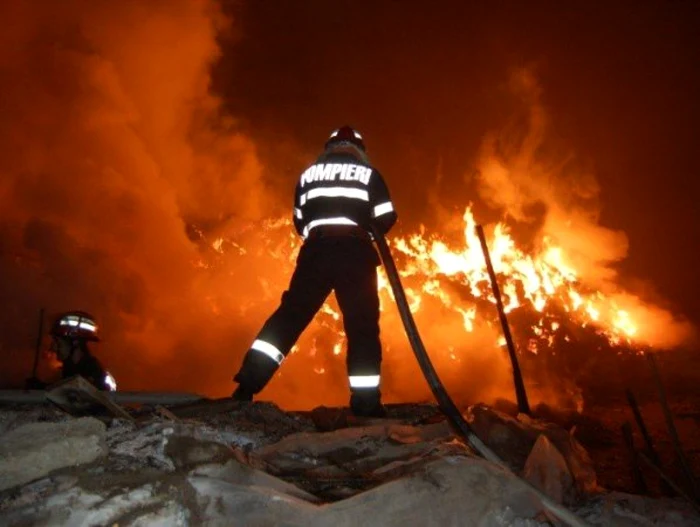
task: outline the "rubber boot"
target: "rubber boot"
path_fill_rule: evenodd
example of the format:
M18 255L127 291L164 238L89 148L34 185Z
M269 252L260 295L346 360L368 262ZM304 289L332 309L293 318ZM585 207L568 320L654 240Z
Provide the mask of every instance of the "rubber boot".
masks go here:
M381 404L381 394L379 390L375 389L359 389L351 391L350 408L353 414L358 417L371 417L382 418L387 416L385 407Z
M252 402L254 394L243 386L239 385L237 389L233 392L232 397L235 400L245 402Z
M249 350L244 357L243 363L239 371L235 376L233 380L239 383L239 385L232 395L232 399L243 401L252 401L254 396L262 390L270 380L278 368L278 364L267 356L254 350Z

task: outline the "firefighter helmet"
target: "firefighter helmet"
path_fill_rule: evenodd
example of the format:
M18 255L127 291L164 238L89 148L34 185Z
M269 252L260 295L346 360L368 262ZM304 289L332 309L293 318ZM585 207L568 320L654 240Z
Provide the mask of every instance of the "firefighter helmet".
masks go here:
M325 145L326 148L337 144L350 143L359 148L363 152L367 151L362 137L359 132L351 127L346 125L333 131L330 135Z
M51 328L50 334L54 337L62 337L92 341L99 341L97 334L98 327L93 316L86 312L80 311L71 311L59 315L55 320Z

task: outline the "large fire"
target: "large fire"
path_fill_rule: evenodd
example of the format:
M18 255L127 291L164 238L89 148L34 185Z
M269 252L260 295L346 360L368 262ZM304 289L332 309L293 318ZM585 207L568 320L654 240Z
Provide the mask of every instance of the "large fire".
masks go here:
M632 345L637 328L629 313L617 305L615 301L598 291L589 292L578 282L576 270L568 265L561 249L551 239L543 238L541 251L534 256L528 255L518 248L504 223L498 223L493 227L489 250L495 272L502 277L503 283L498 285L504 293L506 314L523 306L543 314L532 328L533 336L545 336L550 347L555 333L560 327L560 322L554 321L546 322L545 311L550 303L559 306L583 326L592 325L614 345L622 343ZM490 313L478 313L477 303L467 302L467 307L459 305L440 285L440 279L446 277L466 288L474 299L484 298L495 304L482 250L476 232L476 222L469 206L464 213L464 247L451 248L437 236L430 239L418 234L396 240L392 243L397 250L408 258L400 275L407 277L424 277L418 287L408 289L407 294L414 299L414 310L419 311L423 295L434 297L463 316L465 332L473 332L476 315L493 316L493 308ZM537 345L527 348L536 353ZM386 280L381 282L386 289Z
M0 123L0 174L0 293L8 299L1 324L0 385L16 386L32 371L37 314L84 308L100 320L103 341L95 351L124 390L192 391L209 396L226 396L234 389L232 378L247 348L287 285L300 242L286 218L291 189L288 169L306 163L316 147L305 139L278 140L302 122L280 120L279 127L262 125L254 139L246 131L257 119L254 105L248 115L236 115L225 101L237 99L241 71L221 66L223 85L214 81L220 58L237 53L221 46L238 28L215 1L122 2L110 4L70 0L0 4L7 45L0 47L4 116ZM481 148L454 129L445 148L461 152L459 161L448 163L449 176L428 182L411 178L394 187L396 174L430 172L407 170L412 162L380 132L373 108L386 107L383 95L362 102L352 122L367 130L371 151L387 177L400 218L389 240L421 334L440 376L458 402L513 397L512 379L481 250L474 231L475 221L484 225L531 399L574 394L588 359L679 345L683 328L669 311L652 306L617 288L614 266L628 254L625 234L599 226L596 179L568 164L572 156L547 140L547 113L534 72L517 70L500 98L472 126L489 126ZM288 408L347 404L348 392L341 316L332 296L261 397ZM387 402L425 400L432 397L413 356L381 268L382 388ZM325 133L331 114L322 113L307 129ZM429 211L409 198L415 188L428 192ZM403 107L381 118L400 127L407 115ZM507 224L483 220L481 205L509 220ZM511 124L502 120L501 107L515 110Z
M562 248L550 237L543 237L530 254L519 248L508 225L502 222L487 227L487 243L520 355L525 361L526 382L536 392L536 399L573 399L565 402L581 409L581 398L573 380L564 378L572 366L566 357L556 363L558 380L547 379L545 389L534 380L530 362L542 370L544 363L537 363L539 356L546 356L550 368L552 358L578 345L604 349L612 353L638 353L651 343L654 328L648 323L643 332L635 313L645 319L645 305L629 295L597 290L583 282ZM462 377L469 380L474 360L494 361L489 378L481 378L480 385L494 384L489 396L513 397L502 333L484 257L475 228L477 224L471 205L463 211L461 237L439 232L428 234L425 229L409 235L388 237L411 308L432 359L440 371L459 392ZM293 232L290 221L279 219L262 224L262 237L250 238L243 233L206 240L202 232L197 235L208 247L210 255L194 263L198 268L223 270L248 258L276 263L276 275L259 277L267 304L272 308L287 284L301 241ZM406 375L406 363L414 363L384 270L380 267L379 276L382 334L389 390L395 400L430 397L415 368ZM331 296L292 351L287 363L303 357L303 367L321 376L333 373L337 384L344 367L344 335L340 311ZM212 297L212 311L221 315L222 306ZM403 372L391 382L392 370L397 368ZM283 365L276 376L289 378ZM270 394L274 399L276 391L272 388Z

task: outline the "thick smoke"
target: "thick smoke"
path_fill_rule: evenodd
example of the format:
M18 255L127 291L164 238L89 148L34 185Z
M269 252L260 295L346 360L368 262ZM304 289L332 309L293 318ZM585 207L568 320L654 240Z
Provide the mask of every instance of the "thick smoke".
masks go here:
M611 230L599 225L599 206L597 200L600 189L595 178L591 173L583 171L570 154L556 147L548 135L549 123L545 108L541 100L541 91L533 72L527 68L512 73L509 85L511 93L519 100L521 109L508 126L498 133L488 134L481 151L478 184L479 195L486 204L504 211L507 217L515 222L540 224L538 235L553 237L571 259L575 268L582 271L588 280L604 281L616 278L610 265L626 257L629 243L624 232Z
M239 342L250 336L246 325L212 315L209 293L232 284L205 282L195 266L201 251L188 233L188 224L206 224L233 217L249 223L260 218L260 197L264 195L261 165L251 142L235 130L235 122L219 118L219 101L209 93L209 67L219 54L215 36L226 27L213 2L181 0L146 2L137 1L49 0L42 2L3 2L0 12L4 27L0 49L1 108L0 137L0 293L3 298L1 384L18 385L30 374L38 310L44 306L49 316L66 309L90 310L101 323L103 341L96 351L124 389L185 389L207 393L216 385L226 387L242 353ZM241 269L237 282L247 281Z
M231 380L245 350L287 284L299 241L287 221L293 182L280 198L265 183L268 175L252 141L238 130L235 118L222 114L220 101L210 91L210 67L220 56L216 37L230 28L213 1L155 0L4 2L0 7L4 30L0 38L0 111L0 293L5 302L0 328L0 385L18 387L31 372L38 311L45 307L49 316L70 308L90 311L99 319L103 341L95 351L125 390L179 390L223 397L234 387ZM546 118L534 77L526 70L514 76L512 86L526 111L506 131L489 137L481 151L480 197L521 225L535 225L539 234L554 238L584 279L597 286L612 288L615 263L627 254L626 236L598 225L596 179L575 169L571 159L552 156ZM484 321L473 334L464 333L462 316L435 303L416 314L423 338L452 394L464 402L513 395L508 357L495 346L500 328ZM322 313L261 397L291 408L346 404L348 395L344 356L329 353L338 342L339 321ZM388 401L427 400L431 396L412 355L393 304L383 294L382 337L384 344L383 388ZM634 297L615 291L619 303L642 321L661 320L671 343L678 342L678 324L666 310L652 311ZM301 169L298 151L275 163ZM450 224L462 225L461 215L449 213ZM41 374L47 378L52 374L44 360Z
M4 120L0 124L0 169L2 173L1 260L0 290L7 301L2 324L2 384L18 386L30 375L38 309L45 308L49 318L63 310L80 309L92 312L101 324L102 341L94 351L118 380L120 389L193 391L212 396L228 395L233 386L231 380L250 341L285 289L299 241L289 225L275 219L288 216L288 193L278 209L274 192L263 184L263 168L251 141L236 131L234 119L222 115L220 104L209 88L209 69L218 56L217 35L227 27L211 1L113 2L74 1L3 5L3 19L11 30L1 55ZM321 314L261 397L295 408L348 403L344 355L329 354L338 341L339 323ZM383 320L387 400L429 399L395 312ZM50 381L49 361L41 361L40 376ZM463 384L458 374L451 373L458 386ZM472 395L481 387L469 387L464 389ZM501 357L478 359L488 364Z
M669 312L653 305L633 294L619 290L615 265L626 257L629 246L626 234L600 225L599 185L591 171L585 169L566 147L553 139L546 109L542 101L541 88L532 69L524 68L512 73L509 84L510 93L518 100L520 111L502 131L487 135L481 150L477 183L480 198L489 206L503 212L508 222L531 234L524 244L534 243L536 251L538 241L547 240L562 248L568 266L576 270L582 284L614 297L619 307L627 311L638 327L637 339L642 343L658 347L675 347L685 342L695 333L692 327Z

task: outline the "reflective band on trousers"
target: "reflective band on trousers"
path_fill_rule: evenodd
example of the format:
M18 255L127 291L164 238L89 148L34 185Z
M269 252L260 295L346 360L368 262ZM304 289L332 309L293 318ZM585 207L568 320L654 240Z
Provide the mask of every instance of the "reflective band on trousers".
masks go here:
M380 375L366 375L362 376L349 376L350 387L355 388L375 388L379 386L380 382Z
M262 353L274 360L277 364L281 364L282 360L284 359L284 355L280 351L280 350L273 345L267 342L258 339L253 342L251 349Z

